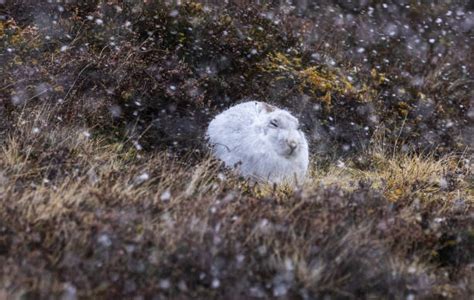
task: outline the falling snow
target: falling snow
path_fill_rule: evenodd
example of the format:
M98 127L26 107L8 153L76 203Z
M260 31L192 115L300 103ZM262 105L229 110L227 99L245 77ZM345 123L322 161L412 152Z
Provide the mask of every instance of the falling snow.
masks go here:
M32 298L48 295L63 299L98 298L149 298L336 299L342 297L411 299L426 298L472 299L472 257L470 249L473 222L469 215L474 204L469 188L472 177L474 137L473 56L474 11L470 1L272 1L96 1L81 5L75 1L15 2L0 0L0 41L2 69L0 77L0 154L0 262L4 270L0 298ZM211 157L205 132L209 121L226 108L246 100L258 100L293 112L310 146L309 171L302 186L290 187L263 184L260 178L240 178L235 171L239 164L228 166ZM264 118L254 125L258 136L272 136ZM252 141L258 150L262 141Z

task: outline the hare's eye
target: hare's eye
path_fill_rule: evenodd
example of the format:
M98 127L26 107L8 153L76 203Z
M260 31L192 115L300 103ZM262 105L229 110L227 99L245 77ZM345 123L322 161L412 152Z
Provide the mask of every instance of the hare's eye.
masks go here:
M270 121L270 125L273 127L277 128L278 127L278 123L276 119L274 119Z

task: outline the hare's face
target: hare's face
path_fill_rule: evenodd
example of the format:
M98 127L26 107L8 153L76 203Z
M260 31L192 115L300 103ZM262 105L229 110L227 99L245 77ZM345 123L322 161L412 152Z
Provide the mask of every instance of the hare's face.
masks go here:
M270 112L265 119L263 126L263 132L271 146L277 154L288 158L295 157L307 147L306 140L303 133L299 128L299 123L297 119L288 113L283 111Z

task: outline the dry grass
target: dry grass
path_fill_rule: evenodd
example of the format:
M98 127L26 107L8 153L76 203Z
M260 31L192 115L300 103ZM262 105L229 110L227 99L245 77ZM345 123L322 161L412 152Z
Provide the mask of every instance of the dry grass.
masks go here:
M4 51L0 91L0 298L44 299L57 298L143 298L198 299L313 298L468 299L474 295L474 241L472 151L470 145L472 51L463 47L471 14L456 3L412 6L398 10L396 1L387 1L390 10L374 2L374 13L345 8L341 1L320 1L321 8L288 12L289 7L229 4L211 8L189 0L178 7L168 1L84 1L84 5L23 1L6 1L7 21L0 21L0 49ZM237 177L206 154L200 136L211 116L247 96L293 110L305 126L313 155L311 175L300 189L253 184ZM393 37L385 32L395 24L409 24L409 33L400 27ZM426 27L426 20L439 18L447 22ZM424 43L412 48L412 38ZM442 35L434 44L425 42Z
M112 295L160 295L170 297L228 297L232 292L247 297L289 295L331 295L338 297L378 296L388 294L398 297L412 291L419 295L458 296L470 293L465 283L473 278L468 266L472 226L469 216L473 203L470 169L462 157L450 156L439 158L428 155L387 154L379 150L367 151L371 166L359 168L349 160L333 162L325 168L323 162L313 161L313 172L302 189L293 190L287 187L253 186L239 179L211 158L177 158L166 152L138 152L129 141L110 143L98 136L88 136L92 130L52 126L36 131L25 117L3 143L0 164L2 171L0 191L0 226L4 236L0 240L0 261L4 266L0 278L0 292L10 297L17 296L38 297L73 294L88 297L108 297ZM444 272L450 272L452 280L445 279Z
M371 150L364 154L364 160L369 161L371 166L361 169L355 162L358 158L345 161L339 160L324 170L319 170L315 164L311 179L308 184L309 187L319 184L327 186L336 185L346 190L354 190L357 186L357 182L362 181L370 182L372 187L382 191L389 200L395 202L416 200L425 202L436 201L447 204L452 203L457 199L464 199L472 205L474 199L472 186L468 183L472 176L472 164L469 158L450 154L439 157L429 154L406 153L380 150L379 146L374 146Z
M471 166L469 161L464 161L464 158L452 155L446 155L437 159L431 155L415 154L410 155L404 154L397 154L387 158L380 154L373 155L376 167L375 171L370 171L363 174L366 178L375 182L379 181L383 186L384 192L391 201L397 201L401 199L414 199L418 198L422 201L439 201L451 203L459 197L467 199L472 203L473 198L472 191L468 189L467 178L472 175Z

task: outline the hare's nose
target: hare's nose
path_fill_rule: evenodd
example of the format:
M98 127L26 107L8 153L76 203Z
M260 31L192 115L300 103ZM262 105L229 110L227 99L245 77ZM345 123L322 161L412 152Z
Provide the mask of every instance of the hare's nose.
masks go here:
M295 149L296 149L297 145L298 144L294 141L288 141L288 144L292 151Z

